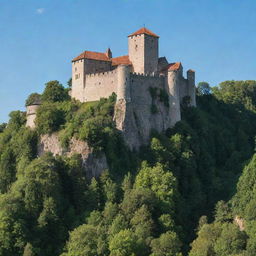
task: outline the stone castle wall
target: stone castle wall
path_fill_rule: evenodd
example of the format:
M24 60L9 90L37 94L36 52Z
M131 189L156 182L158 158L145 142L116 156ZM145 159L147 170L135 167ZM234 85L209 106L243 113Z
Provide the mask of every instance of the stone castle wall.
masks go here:
M128 39L128 46L129 58L130 60L133 64L134 72L141 73L149 73L156 72L158 67L158 38L157 38L143 34L144 35L140 35L130 36Z
M96 101L100 99L101 98L108 98L113 92L117 94L117 70L112 70L114 71L103 72L101 73L89 74L85 76L85 86L83 92L83 96L84 102L89 101Z
M133 73L131 73L130 76L130 80L131 96L133 104L143 105L148 103L144 101L147 100L150 88L154 88L165 89L164 84L164 78L163 76L155 75L156 76L150 75L145 75Z
M71 93L72 97L82 102L83 102L83 98L84 82L84 78L85 74L84 69L85 69L84 60L79 60L72 63L72 91Z
M27 106L26 119L27 117L26 126L27 127L29 127L33 129L35 128L35 126L36 112L39 106L40 105L29 105L31 106Z
M140 73L144 73L144 35L140 35L142 36L134 36L128 37L128 50L129 58L133 65L133 71L136 72Z
M111 62L107 61L103 61L87 59L83 60L79 60L72 63L72 97L76 98L82 102L90 100L94 101L95 95L90 96L88 97L93 99L87 99L87 91L94 94L98 91L93 92L91 88L94 82L100 84L107 82L105 85L108 85L108 81L112 82L112 73L104 74L104 78L101 74L105 72L109 72L111 69ZM101 85L99 88L100 97L108 97L107 93L103 92L104 90ZM95 74L95 78L91 78L91 74ZM96 84L95 88L98 89L98 87ZM110 76L109 79L105 77ZM97 100L100 98L95 99ZM99 77L96 76L99 75ZM88 89L87 87L88 84Z
M133 73L130 73L130 85L130 99L128 102L126 98L117 100L115 111L115 120L117 128L122 131L126 142L130 148L138 149L142 145L147 143L151 133L152 129L161 132L168 128L170 125L170 121L169 108L165 106L163 102L160 102L158 98L153 99L149 89L152 88L165 89L164 76L153 76L141 75ZM152 114L152 107L153 103L157 108L157 112Z
M158 57L159 59L158 52L159 52L158 45L158 38L150 36L149 36L145 34L145 46L144 58L145 58L144 62L145 68L145 72L148 73L157 72L158 66Z
M111 70L111 62L109 61L104 61L89 59L85 59L85 72L86 74L99 73L109 71Z

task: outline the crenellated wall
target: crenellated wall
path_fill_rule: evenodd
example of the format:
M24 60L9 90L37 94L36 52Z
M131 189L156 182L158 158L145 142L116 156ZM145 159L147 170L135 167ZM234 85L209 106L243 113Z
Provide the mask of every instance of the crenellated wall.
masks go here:
M129 148L138 149L142 145L147 143L150 136L150 134L153 129L159 132L166 130L170 125L170 121L169 108L162 102L160 102L158 97L153 98L150 92L150 88L157 88L158 92L165 89L164 77L158 75L154 76L132 73L131 72L129 78L130 82L129 86L130 92L130 98L129 102L125 97L122 99L118 99L116 104L115 111L115 120L117 128L121 130L124 136L126 143L131 147ZM152 104L158 109L155 113L152 112Z
M84 102L89 101L96 101L100 99L101 98L108 98L113 92L117 93L117 70L112 70L114 71L103 72L101 73L89 74L85 76L85 86L83 92L83 100Z
M180 105L185 96L191 97L191 106L195 106L195 77L193 71L188 71L186 80L183 76L183 72L182 67L174 70L167 70L161 74L155 73L138 73L132 72L132 66L121 64L111 71L85 74L84 79L84 85L77 98L83 102L96 101L102 98L108 98L113 92L117 94L117 102L116 102L114 119L116 123L116 127L122 132L125 140L130 148L137 149L142 145L147 144L152 130L162 132L171 127L181 120ZM169 106L166 105L166 102L161 102L159 96L152 97L150 91L154 87L157 91L157 96L164 89L168 97ZM78 95L77 86L72 88L72 95ZM73 92L73 89L77 90L77 94ZM167 61L163 59L163 62ZM80 65L82 66L82 61Z

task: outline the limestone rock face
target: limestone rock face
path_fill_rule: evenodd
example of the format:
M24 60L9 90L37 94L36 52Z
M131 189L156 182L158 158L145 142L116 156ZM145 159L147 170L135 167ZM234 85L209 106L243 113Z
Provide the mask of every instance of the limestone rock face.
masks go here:
M171 126L171 121L169 112L169 108L165 107L164 104L157 101L154 103L157 107L157 113L152 114L152 100L150 94L147 92L145 92L144 97L141 102L138 98L138 102L128 103L123 100L117 101L115 108L115 114L114 118L116 123L116 127L122 132L124 139L126 143L131 149L138 150L141 145L145 145L149 143L149 139L151 131L154 130L160 133L164 131Z
M240 231L244 231L245 229L245 223L244 219L238 216L235 216L234 220L234 224L236 224L239 228Z
M51 152L54 156L59 155L64 155L69 157L75 154L81 154L83 167L86 174L89 179L93 177L98 177L104 170L108 169L108 166L105 154L103 153L96 155L88 145L86 142L78 140L74 138L71 139L69 147L66 151L61 145L57 133L54 133L50 135L46 134L41 136L40 141L38 145L38 155L40 156L47 152Z

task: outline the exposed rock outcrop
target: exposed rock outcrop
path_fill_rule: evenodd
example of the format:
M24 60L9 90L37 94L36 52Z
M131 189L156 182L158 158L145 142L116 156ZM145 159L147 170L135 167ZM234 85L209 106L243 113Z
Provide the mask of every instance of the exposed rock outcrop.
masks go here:
M239 216L235 216L234 221L234 223L238 226L240 231L244 231L245 230L245 226L244 219L240 218Z
M89 179L93 177L98 177L104 170L108 169L108 166L105 154L101 153L95 154L86 142L78 140L74 138L70 139L69 149L64 149L61 145L57 133L54 133L50 135L47 134L40 137L40 141L38 145L38 155L40 156L47 152L51 152L54 156L58 155L62 155L71 156L74 154L81 154L83 165L84 170L86 173L86 175Z

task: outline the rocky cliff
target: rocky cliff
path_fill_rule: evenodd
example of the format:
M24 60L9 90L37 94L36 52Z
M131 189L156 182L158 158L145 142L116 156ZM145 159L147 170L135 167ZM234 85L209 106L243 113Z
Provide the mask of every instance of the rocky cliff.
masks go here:
M70 141L69 148L65 150L61 145L57 133L54 133L50 135L47 134L40 137L40 141L38 145L38 155L40 156L46 152L50 152L54 155L63 155L70 156L74 154L80 154L82 158L83 167L86 173L86 175L89 179L93 177L98 177L104 170L108 169L108 166L105 154L103 153L99 153L95 154L91 148L90 148L86 142L78 140L73 137Z

